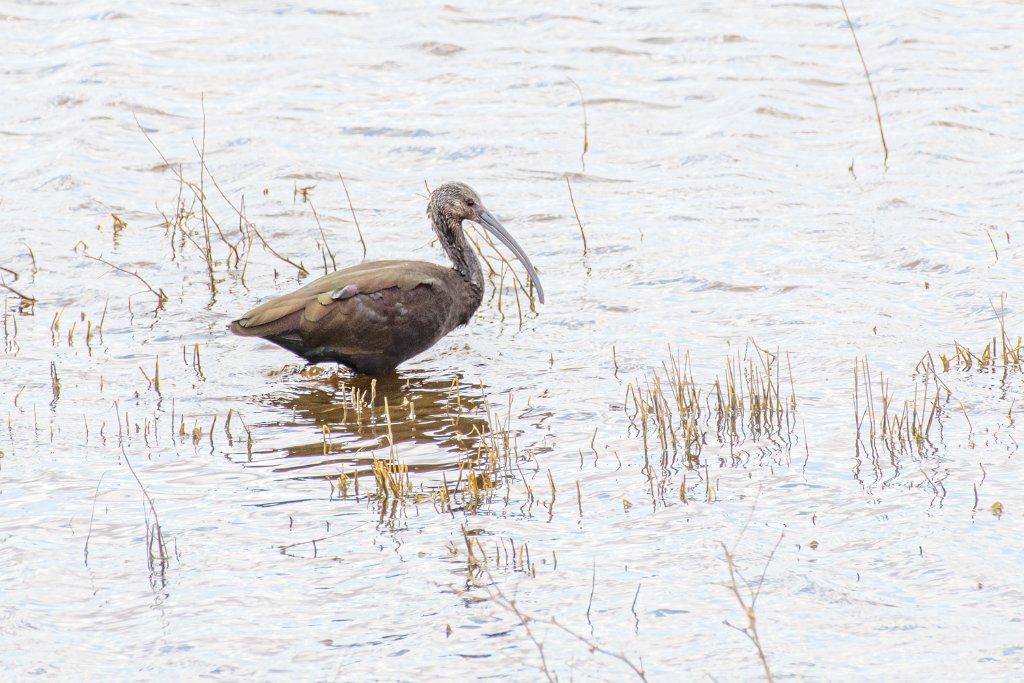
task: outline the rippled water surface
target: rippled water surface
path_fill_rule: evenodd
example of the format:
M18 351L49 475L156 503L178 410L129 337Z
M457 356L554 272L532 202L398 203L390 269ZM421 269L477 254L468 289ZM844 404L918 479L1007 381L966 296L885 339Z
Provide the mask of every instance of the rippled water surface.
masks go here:
M1013 350L1021 333L1024 5L852 2L849 11L872 76L889 153L885 161L872 99L842 7L831 3L495 4L166 4L152 10L95 3L0 3L0 258L4 319L0 371L0 628L4 675L13 680L642 680L829 680L1005 680L1024 668L1023 580L1024 478L1018 450L1024 381ZM325 240L341 267L364 259L354 212L370 258L444 259L424 217L426 190L452 178L470 183L523 245L542 275L548 303L532 307L497 265L474 321L377 383L327 366L312 371L277 346L229 335L224 326L256 303L325 271Z

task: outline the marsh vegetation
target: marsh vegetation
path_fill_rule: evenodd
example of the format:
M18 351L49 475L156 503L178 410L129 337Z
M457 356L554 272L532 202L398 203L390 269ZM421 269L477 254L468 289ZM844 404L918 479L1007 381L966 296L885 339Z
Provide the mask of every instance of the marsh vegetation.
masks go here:
M437 23L424 27L397 8L344 14L297 7L272 16L214 7L199 25L186 7L167 7L168 22L127 14L92 16L29 4L3 47L12 89L0 202L7 226L0 247L0 504L0 577L12 675L133 680L166 676L348 680L677 680L681 671L718 680L996 678L1020 667L1017 570L1024 497L1018 457L1024 377L1016 91L1005 86L1020 69L1012 10L874 6L720 8L679 21L677 7L551 15L548 7L436 9ZM474 321L387 377L362 377L327 364L306 366L274 346L231 338L224 326L257 301L363 259L443 259L422 212L427 193L445 180L467 180L491 202L534 260L548 292L542 307L520 264L483 232L470 232L488 282ZM54 44L18 53L44 29Z

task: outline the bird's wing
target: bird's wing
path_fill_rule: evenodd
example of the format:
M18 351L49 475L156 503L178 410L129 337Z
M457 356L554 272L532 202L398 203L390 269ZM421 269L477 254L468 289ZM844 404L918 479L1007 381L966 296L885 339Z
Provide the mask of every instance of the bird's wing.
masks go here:
M359 291L351 284L320 296L305 307L298 322L298 329L290 335L292 339L300 340L304 348L314 350L314 354L360 358L361 362L392 366L427 349L454 327L453 318L454 299L451 292L439 280L425 277L409 288L396 284L370 292Z
M274 298L254 308L231 324L232 332L244 336L269 336L315 330L318 324L333 327L341 323L332 311L339 309L351 310L353 304L340 305L360 295L360 303L379 302L384 298L395 299L395 294L385 298L382 291L395 289L400 292L407 292L421 286L433 287L448 269L426 262L394 261L378 261L358 265L323 276L292 292ZM379 303L374 303L367 311L371 318L383 313Z

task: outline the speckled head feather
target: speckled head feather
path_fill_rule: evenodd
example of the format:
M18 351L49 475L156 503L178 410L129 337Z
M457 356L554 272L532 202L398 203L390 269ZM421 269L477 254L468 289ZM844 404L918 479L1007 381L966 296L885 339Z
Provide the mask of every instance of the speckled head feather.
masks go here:
M431 193L428 203L427 214L431 219L435 226L442 223L452 223L460 227L463 220L478 220L479 214L483 209L483 205L477 193L466 184L458 182L448 182L439 186Z

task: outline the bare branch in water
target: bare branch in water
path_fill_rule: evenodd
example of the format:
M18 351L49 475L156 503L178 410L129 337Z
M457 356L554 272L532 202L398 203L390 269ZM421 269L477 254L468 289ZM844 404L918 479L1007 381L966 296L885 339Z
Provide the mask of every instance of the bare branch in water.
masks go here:
M737 600L747 620L747 625L741 628L725 620L724 624L744 634L755 646L768 683L772 683L774 679L767 660L757 628L757 619L755 609L756 603L761 591L767 570L784 536L781 533L766 561L755 589L747 579L743 576L735 565L735 550L749 525L756 508L756 498L750 514L731 550L724 543L720 542L728 567L730 578L729 587ZM739 588L737 577L745 584L748 597L744 597Z

